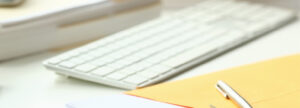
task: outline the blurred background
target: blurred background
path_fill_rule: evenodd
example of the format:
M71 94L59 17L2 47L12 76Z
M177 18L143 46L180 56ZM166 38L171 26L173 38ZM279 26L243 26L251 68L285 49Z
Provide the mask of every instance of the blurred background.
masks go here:
M0 63L0 108L58 108L62 105L71 101L81 99L104 95L124 92L124 90L109 87L76 79L68 79L55 74L51 71L44 68L42 64L44 60L71 49L75 47L73 46L70 47L62 48L46 51L41 48L38 52L32 51L29 56L19 56ZM96 33L103 32L97 29L93 29L98 26L107 25L102 28L106 31L102 36L112 33L149 20L158 17L161 12L168 14L170 12L176 11L185 7L191 6L204 0L161 0L161 4L157 4L151 8L145 6L145 10L142 9L135 12L134 10L116 15L115 19L109 22L113 22L112 24L102 23L107 21L107 20L96 22L97 26L94 22L83 24L85 26L76 26L73 28L70 26L62 26L68 29L58 30L61 36L69 36L69 37L49 39L44 38L40 39L36 39L29 34L31 40L26 41L23 46L20 41L24 39L24 34L18 34L18 37L11 38L18 40L17 42L3 41L5 39L10 39L1 33L2 29L0 26L0 49L5 49L0 52L0 55L15 49L10 47L16 47L17 51L11 54L15 54L34 49L33 47L25 48L21 48L25 45L29 45L36 41L40 44L58 45L47 41L60 42L58 43L65 46L66 40L80 42L84 40L83 45L91 40L102 37ZM176 80L197 75L220 70L271 58L299 52L295 46L299 46L299 21L298 23L290 25L291 30L284 29L273 36L268 36L251 43L232 52L228 53L212 62L204 64L188 73L182 74L180 78L175 78ZM290 8L300 10L300 0L246 0L250 1ZM11 12L8 14L2 14L9 9L8 8L0 7L0 19L9 19L16 14L12 8L10 8ZM38 12L43 8L53 8L44 1L39 8L34 8L34 12ZM120 26L122 22L126 22L131 24L124 25L116 30L112 30L113 24ZM86 34L85 32L81 32L78 30L91 30L92 29L95 34L89 33L90 37L81 34ZM56 0L58 2L57 6L63 6L68 2L65 0ZM74 0L74 4L81 4L83 0ZM44 37L54 36L55 35L49 34ZM34 3L28 0L24 3ZM40 3L42 0L32 0ZM32 45L36 47L41 47L41 45ZM289 44L280 44L285 41ZM46 26L52 27L51 23ZM78 44L80 45L75 45L76 48L83 43ZM50 2L53 0L43 0L46 1ZM286 36L294 37L293 39ZM38 34L44 35L42 32ZM52 48L54 46L46 46ZM34 30L39 28L37 26ZM8 53L5 55L12 55Z
M263 3L268 4L280 6L290 8L296 9L300 9L300 0L247 0L245 1L250 1ZM200 1L203 1L201 0L184 0L184 2L181 0L162 0L163 2L164 8L167 9L176 9L192 5Z

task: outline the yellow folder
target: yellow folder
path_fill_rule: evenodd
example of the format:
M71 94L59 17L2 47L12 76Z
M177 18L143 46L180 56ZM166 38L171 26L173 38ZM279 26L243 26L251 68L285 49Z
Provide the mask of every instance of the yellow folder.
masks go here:
M238 108L232 101L226 99L216 90L215 86L218 80L222 80L226 82L234 89L243 97L255 108L300 108L300 55L293 55L286 57L270 60L226 70L205 75L183 80L156 85L132 91L126 92L128 94L163 102L185 106L196 108L210 108L210 105L214 105L217 108Z

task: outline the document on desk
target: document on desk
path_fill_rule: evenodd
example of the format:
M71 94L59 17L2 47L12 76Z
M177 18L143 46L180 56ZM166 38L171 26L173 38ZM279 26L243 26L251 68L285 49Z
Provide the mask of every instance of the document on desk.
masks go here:
M218 91L215 86L218 80L222 80L230 84L239 95L249 102L249 104L255 108L300 108L300 77L300 70L299 66L300 62L300 54L294 55L265 61L234 68L222 71L187 79L183 80L165 83L152 86L127 92L127 94L134 95L140 97L173 104L187 106L194 108L208 108L211 106L218 108L237 108L235 104L231 101L225 98Z
M185 108L183 107L182 107L170 104L159 102L143 98L133 96L124 94L117 94L115 95L111 95L95 98L81 101L75 102L70 103L66 105L67 107L68 108Z

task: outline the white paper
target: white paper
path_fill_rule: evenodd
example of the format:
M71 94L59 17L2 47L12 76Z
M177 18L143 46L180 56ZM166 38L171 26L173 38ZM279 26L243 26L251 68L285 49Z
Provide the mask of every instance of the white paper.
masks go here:
M88 4L99 3L109 1L107 0L25 0L25 2L19 6L9 8L5 7L0 7L0 15L1 13L0 21L5 20L13 19L21 17L27 17L43 15L59 11L61 11L72 8L77 7L83 6Z
M120 94L116 95L110 95L97 98L90 99L76 102L73 102L66 105L67 107L68 108L185 108L183 107L182 107L165 103L155 101L138 97L123 94Z

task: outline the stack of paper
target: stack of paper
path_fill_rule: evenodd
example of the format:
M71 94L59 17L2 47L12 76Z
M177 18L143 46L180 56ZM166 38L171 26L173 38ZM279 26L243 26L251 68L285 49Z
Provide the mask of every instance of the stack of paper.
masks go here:
M50 0L52 1L46 0L27 0L22 5L15 7L0 7L0 12L1 14L0 21L3 22L3 20L7 20L25 17L29 17L34 15L43 14L44 14L55 11L64 10L68 8L70 8L83 5L86 4L96 2L106 2L109 0L84 0L86 1L78 0Z
M119 1L109 0L26 0L26 2L18 7L0 7L0 51L1 49L0 60L8 59L14 57L61 46L73 43L85 41L101 37L127 28L158 16L160 9L159 0L123 0Z

